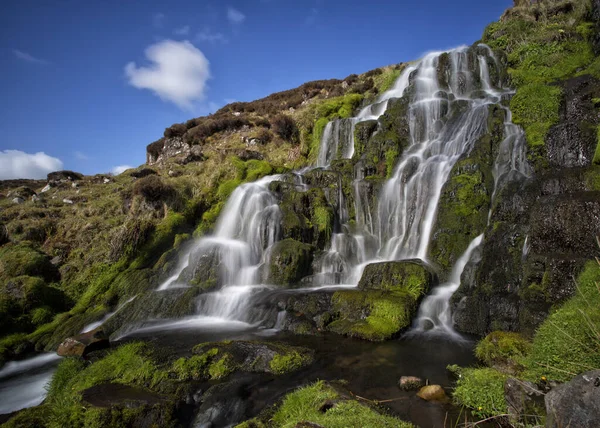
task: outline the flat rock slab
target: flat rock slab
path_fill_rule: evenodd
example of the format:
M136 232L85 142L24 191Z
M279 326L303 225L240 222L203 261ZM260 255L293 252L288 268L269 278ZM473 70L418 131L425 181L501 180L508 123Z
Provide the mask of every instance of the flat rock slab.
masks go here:
M169 401L167 398L141 388L121 384L105 383L88 388L82 392L82 399L86 402L96 407L107 408L116 405L123 405L129 408L135 408L147 405L152 405L165 403Z

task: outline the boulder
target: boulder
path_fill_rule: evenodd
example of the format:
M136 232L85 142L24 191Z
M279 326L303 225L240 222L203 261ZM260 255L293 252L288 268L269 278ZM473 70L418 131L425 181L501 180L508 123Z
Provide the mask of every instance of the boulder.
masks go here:
M590 428L597 427L600 420L600 370L593 370L577 376L567 383L558 386L546 394L545 399L545 405L547 414L546 423L546 427L551 428L567 427Z
M264 156L260 153L255 151L249 150L244 149L244 150L237 151L236 154L242 161L255 160L264 160Z
M288 286L299 285L301 279L306 276L312 274L312 265L315 249L312 245L302 243L292 239L288 238L274 244L271 250L266 277L266 283L282 286Z
M432 401L439 402L443 403L448 402L448 398L443 388L439 385L428 385L424 386L418 391L417 396L427 401Z
M86 333L83 333L77 336L65 339L59 346L57 352L58 355L63 357L72 356L84 357L91 352L108 348L110 345L108 338L101 327Z
M358 285L358 289L365 290L404 291L410 292L414 289L419 294L426 294L436 281L436 276L426 264L419 259L395 262L386 262L374 263L367 265L362 275Z
M399 388L406 391L413 390L420 390L424 386L424 382L421 378L413 376L403 376L399 379L398 384Z
M536 385L531 382L509 377L504 384L504 390L505 398L508 408L508 412L510 416L510 420L515 424L535 425L538 421L538 415L544 415L544 393L538 389Z

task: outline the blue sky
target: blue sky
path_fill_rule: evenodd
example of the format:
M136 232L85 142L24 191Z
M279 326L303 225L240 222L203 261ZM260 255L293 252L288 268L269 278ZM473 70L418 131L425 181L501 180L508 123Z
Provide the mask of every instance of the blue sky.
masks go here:
M145 146L161 137L165 126L209 113L231 101L249 101L317 79L339 78L389 64L417 59L425 52L474 42L479 39L485 26L496 19L512 4L512 0L395 0L244 0L219 1L91 0L3 0L0 18L0 92L4 101L0 110L0 178L44 176L48 169L65 168L89 174L107 172L120 165L139 165L145 162Z

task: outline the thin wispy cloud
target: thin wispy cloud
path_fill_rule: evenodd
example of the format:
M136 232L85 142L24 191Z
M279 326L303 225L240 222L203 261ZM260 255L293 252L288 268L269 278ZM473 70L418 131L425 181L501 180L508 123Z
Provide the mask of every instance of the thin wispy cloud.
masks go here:
M63 162L59 159L48 155L43 152L32 154L17 150L5 150L0 152L0 180L13 179L44 179L48 173L63 169Z
M134 168L133 166L127 165L121 165L114 167L111 171L111 173L114 175L119 175L126 171L126 170Z
M184 25L186 26L183 26L174 30L174 34L184 36L182 35L187 35L189 34L191 29L189 25Z
M44 59L38 58L26 52L20 50L14 49L13 48L13 52L16 57L21 60L31 63L39 64L44 65L50 63Z
M310 11L309 15L307 16L305 20L305 24L309 26L312 26L316 24L319 16L319 10L316 8L312 8Z
M242 12L232 7L228 7L227 12L227 17L230 23L235 24L240 24L244 22L246 18L246 17Z
M152 18L152 22L154 27L157 28L161 28L164 26L164 22L166 17L165 14L161 13L155 13Z
M78 151L77 150L74 154L75 158L78 160L82 161L86 161L90 159L85 153Z
M209 28L205 28L200 32L196 33L195 40L199 42L222 43L227 43L228 39L220 32L212 32Z
M125 73L131 86L140 89L148 89L163 100L172 102L184 110L191 110L195 101L201 100L205 97L206 83L210 76L209 61L201 51L188 41L163 40L146 48L145 55L150 65L138 67L135 62L128 63L125 67Z

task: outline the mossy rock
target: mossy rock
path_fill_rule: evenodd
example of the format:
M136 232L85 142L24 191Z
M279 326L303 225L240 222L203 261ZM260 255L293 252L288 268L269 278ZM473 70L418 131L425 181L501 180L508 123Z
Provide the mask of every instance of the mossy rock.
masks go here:
M488 119L488 132L478 140L472 150L456 162L451 171L448 179L441 192L438 208L438 213L432 236L429 252L430 258L438 263L442 268L445 274L449 274L456 262L468 247L471 241L485 230L491 205L491 198L494 191L494 185L493 166L497 156L499 145L503 138L504 128L504 110L494 106L490 108Z
M406 292L411 295L416 299L429 291L436 281L436 276L427 265L418 259L405 261L372 263L366 266L358 285L359 290L379 290L393 292Z
M489 334L477 344L475 352L477 358L485 363L486 365L491 366L507 374L515 374L522 369L520 361L527 353L531 347L531 343L519 334L512 332L507 332L497 331Z
M354 141L355 147L354 156L358 158L362 156L369 141L374 134L378 130L379 122L375 120L366 121L360 122L355 125L354 136Z
M234 371L270 373L280 375L298 370L312 363L314 356L314 351L305 348L290 346L279 343L266 343L246 341L227 341L223 342L202 343L193 348L194 355L191 359L195 358L199 366L198 373L202 372L204 377L208 377L213 379L223 377ZM178 360L180 364L183 360Z
M312 264L315 250L314 246L296 241L289 238L273 244L271 251L266 282L270 284L286 286L298 285L301 279L306 276L312 274Z

